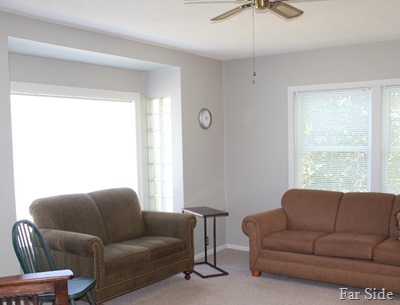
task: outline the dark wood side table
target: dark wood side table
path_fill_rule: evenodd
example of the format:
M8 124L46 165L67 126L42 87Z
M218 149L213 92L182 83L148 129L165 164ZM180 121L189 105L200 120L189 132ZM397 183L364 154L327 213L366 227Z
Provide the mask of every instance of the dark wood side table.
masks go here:
M194 263L198 265L201 264L206 264L220 272L218 273L208 275L204 275L200 273L195 270L193 272L203 278L215 277L217 276L228 275L229 273L218 267L216 263L216 217L221 216L228 216L229 214L228 212L211 208L204 206L200 207L183 208L182 213L186 212L202 218L204 219L204 237L205 259L203 262ZM207 217L213 217L213 245L214 263L212 264L208 262L207 255L207 248L209 241L207 234Z

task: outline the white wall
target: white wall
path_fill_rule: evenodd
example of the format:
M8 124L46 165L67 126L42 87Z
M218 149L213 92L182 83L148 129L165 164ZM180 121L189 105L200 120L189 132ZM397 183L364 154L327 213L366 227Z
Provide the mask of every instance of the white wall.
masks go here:
M145 78L141 73L87 65L68 63L39 58L34 60L28 56L11 56L12 70L10 74L8 47L8 37L14 37L61 46L170 65L181 69L181 77L182 135L183 175L184 183L183 198L185 206L209 205L216 208L224 208L223 125L222 76L222 62L164 48L158 47L97 33L40 21L0 12L0 169L0 243L2 247L0 254L0 276L20 272L12 248L10 231L15 218L12 160L11 127L9 92L10 79L21 81L30 80L30 76L23 73L23 66L38 70L38 75L33 78L46 83L49 78L58 85L86 85L114 90L138 90L144 92ZM197 120L198 111L205 106L213 110L214 120L213 126L206 132L199 127ZM218 244L226 244L224 227L218 233ZM196 244L197 252L202 250L202 240L197 237ZM196 229L196 237L202 229L200 225ZM69 71L79 71L79 77Z
M234 60L224 63L226 179L226 207L231 213L227 222L227 243L240 246L248 246L248 240L241 230L241 221L246 215L280 206L281 195L288 189L288 112L287 91L288 86L345 82L367 80L398 78L400 74L400 41L326 49L297 53L263 57L256 60L256 84L252 85L252 59Z

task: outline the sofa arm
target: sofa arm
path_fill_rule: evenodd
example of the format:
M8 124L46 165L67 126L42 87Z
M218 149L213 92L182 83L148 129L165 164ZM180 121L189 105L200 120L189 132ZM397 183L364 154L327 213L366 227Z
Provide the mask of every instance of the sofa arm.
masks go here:
M102 240L96 236L68 231L48 229L40 229L45 240L52 253L55 262L58 269L71 269L76 277L95 277L97 280L97 286L101 288L105 273L104 268L104 246Z
M251 234L257 233L261 238L267 234L277 232L286 229L287 225L287 220L285 212L281 207L276 209L267 211L247 216L243 219L242 226L243 231L249 238Z
M261 251L262 247L262 240L265 235L276 232L281 231L286 229L287 225L287 218L285 213L282 208L272 210L263 212L247 216L243 219L242 224L242 230L249 238L250 269L252 270L255 263L258 255Z
M146 235L164 236L173 237L184 239L188 238L187 237L187 233L194 230L194 228L197 222L196 218L192 215L181 213L158 212L156 211L142 211L142 213L145 225Z
M40 229L49 247L53 250L75 254L85 256L93 256L98 249L103 249L103 245L102 241L98 237L90 235L79 233L67 231L48 229Z
M196 217L192 215L184 213L171 213L167 212L147 211L142 211L142 213L145 225L145 235L162 236L172 237L179 238L185 241L186 244L190 246L193 252L193 232L197 222Z

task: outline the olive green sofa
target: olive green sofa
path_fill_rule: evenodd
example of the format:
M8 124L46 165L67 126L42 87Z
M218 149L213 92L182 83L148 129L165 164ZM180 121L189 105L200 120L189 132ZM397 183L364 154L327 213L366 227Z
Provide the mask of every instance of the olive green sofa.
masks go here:
M72 270L77 277L95 277L97 281L93 294L97 304L155 282L183 272L188 280L194 265L194 254L193 231L196 224L196 218L190 214L146 211L142 211L136 193L130 188L116 188L92 192L87 194L72 194L49 197L35 200L30 207L30 212L35 223L41 231L52 253L58 268Z

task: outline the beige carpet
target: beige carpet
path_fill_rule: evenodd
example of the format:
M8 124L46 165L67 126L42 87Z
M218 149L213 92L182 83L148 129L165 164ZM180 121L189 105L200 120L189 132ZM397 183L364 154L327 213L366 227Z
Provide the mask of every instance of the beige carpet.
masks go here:
M252 277L248 269L248 252L227 249L217 253L217 266L229 272L230 275L204 279L194 274L189 281L185 280L181 274L114 299L104 303L104 305L182 305L186 304L199 305L254 305L260 304L311 305L351 304L356 305L367 304L372 305L376 304L383 305L387 304L400 305L400 296L396 295L394 300L366 300L364 290L349 288L351 292L360 291L360 300L340 300L339 286L266 274L258 278ZM199 265L194 268L200 271L200 267L208 269L206 265ZM213 262L211 257L208 261ZM202 271L206 273L207 269Z

